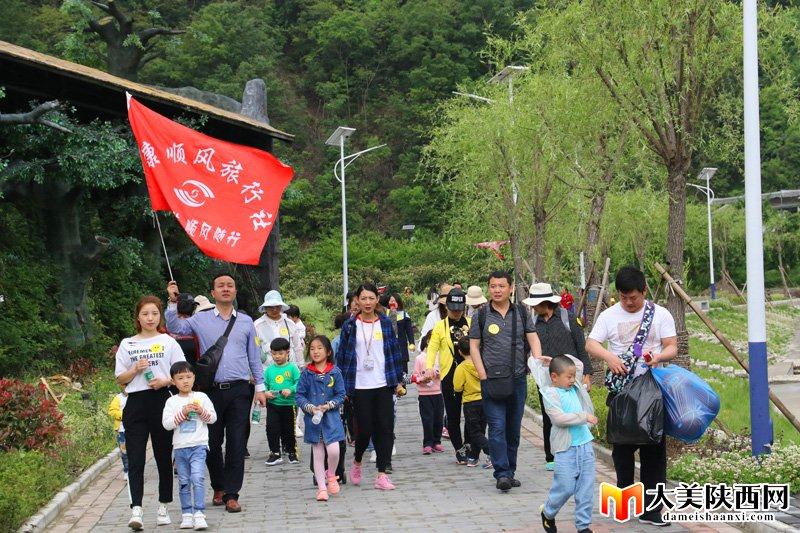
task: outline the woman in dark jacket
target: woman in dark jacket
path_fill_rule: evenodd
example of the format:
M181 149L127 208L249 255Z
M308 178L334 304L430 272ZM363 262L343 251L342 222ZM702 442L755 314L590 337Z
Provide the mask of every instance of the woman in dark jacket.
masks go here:
M380 301L381 306L385 309L387 317L391 319L394 332L397 339L404 364L403 370L404 374L408 374L408 364L410 360L410 351L415 350L414 327L412 319L404 310L404 305L399 293L385 294Z

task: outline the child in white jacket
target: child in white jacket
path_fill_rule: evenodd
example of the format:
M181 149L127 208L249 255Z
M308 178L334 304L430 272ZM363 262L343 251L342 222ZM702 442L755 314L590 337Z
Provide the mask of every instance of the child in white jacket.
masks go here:
M551 448L555 456L555 468L553 482L546 503L539 508L544 529L549 533L556 532L555 517L566 502L574 495L575 503L575 522L578 533L591 532L590 527L595 495L595 457L592 445L593 438L589 425L596 425L598 421L595 416L591 399L582 385L582 363L570 355L559 355L551 359L547 373L539 360L531 358L529 364L542 393L545 410L552 422Z
M195 375L192 366L184 361L172 365L170 371L172 379L180 394L170 397L166 402L162 416L162 424L166 430L173 430L173 446L175 462L178 473L182 520L180 528L202 530L207 528L204 511L206 457L208 448L208 424L214 423L217 417L213 404L205 393L192 391Z

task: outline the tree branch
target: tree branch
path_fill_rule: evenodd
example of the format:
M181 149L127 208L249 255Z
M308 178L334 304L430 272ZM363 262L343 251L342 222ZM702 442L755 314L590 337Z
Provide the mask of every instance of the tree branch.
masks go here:
M132 23L132 19L126 16L119 8L114 0L108 0L107 4L106 4L93 0L91 3L103 11L107 13L116 19L122 31L124 33L124 26L130 26Z
M153 38L157 36L164 35L178 35L187 33L185 30L177 30L166 28L149 28L136 32L142 44L145 45Z
M52 100L39 105L30 111L25 113L7 114L0 114L0 124L16 125L29 124L42 124L66 133L72 133L71 130L44 118L46 114L61 108L61 103L57 100Z

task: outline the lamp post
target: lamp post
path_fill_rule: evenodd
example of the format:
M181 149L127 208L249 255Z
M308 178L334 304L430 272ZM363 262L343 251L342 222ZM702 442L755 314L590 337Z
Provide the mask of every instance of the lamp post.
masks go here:
M716 291L714 270L713 257L712 225L711 212L711 203L714 198L713 190L710 187L710 179L716 172L718 168L706 167L701 170L698 178L706 181L706 186L702 186L689 183L686 184L706 193L707 199L707 215L708 235L709 257L709 265L710 283L709 287L711 300L716 299Z
M757 0L743 0L743 59L744 117L746 252L748 329L748 354L750 374L751 453L756 456L770 452L773 439L773 430L770 416L765 314L761 188L759 119Z
M348 156L344 156L344 146L345 140L355 132L355 128L344 127L339 126L324 143L327 145L339 147L340 153L339 159L334 166L334 175L341 185L342 234L343 268L343 298L344 306L347 307L347 294L349 290L348 263L347 233L346 218L346 202L345 171L346 167L361 155L370 151L386 146L386 144L382 144L368 149L357 152ZM337 173L337 167L340 168L341 176Z

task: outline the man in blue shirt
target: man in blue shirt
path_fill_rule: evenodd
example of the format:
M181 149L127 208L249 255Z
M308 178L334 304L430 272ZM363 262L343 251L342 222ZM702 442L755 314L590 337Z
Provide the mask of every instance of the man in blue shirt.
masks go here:
M193 334L198 338L201 355L207 351L224 333L232 317L236 317L215 376L213 388L208 394L218 415L217 421L209 426L209 450L207 462L212 487L214 491L213 505L226 505L226 510L233 513L242 511L238 501L244 474L244 456L251 401L249 382L252 376L256 385L255 401L262 406L267 404L260 357L255 341L256 335L252 319L244 313L237 313L233 306L237 291L235 279L230 274L219 274L211 280L211 295L215 301L215 309L183 319L177 314L176 303L179 292L177 283L171 280L167 287L170 302L165 313L167 327L170 332L184 335ZM222 444L227 437L224 461L222 454Z

